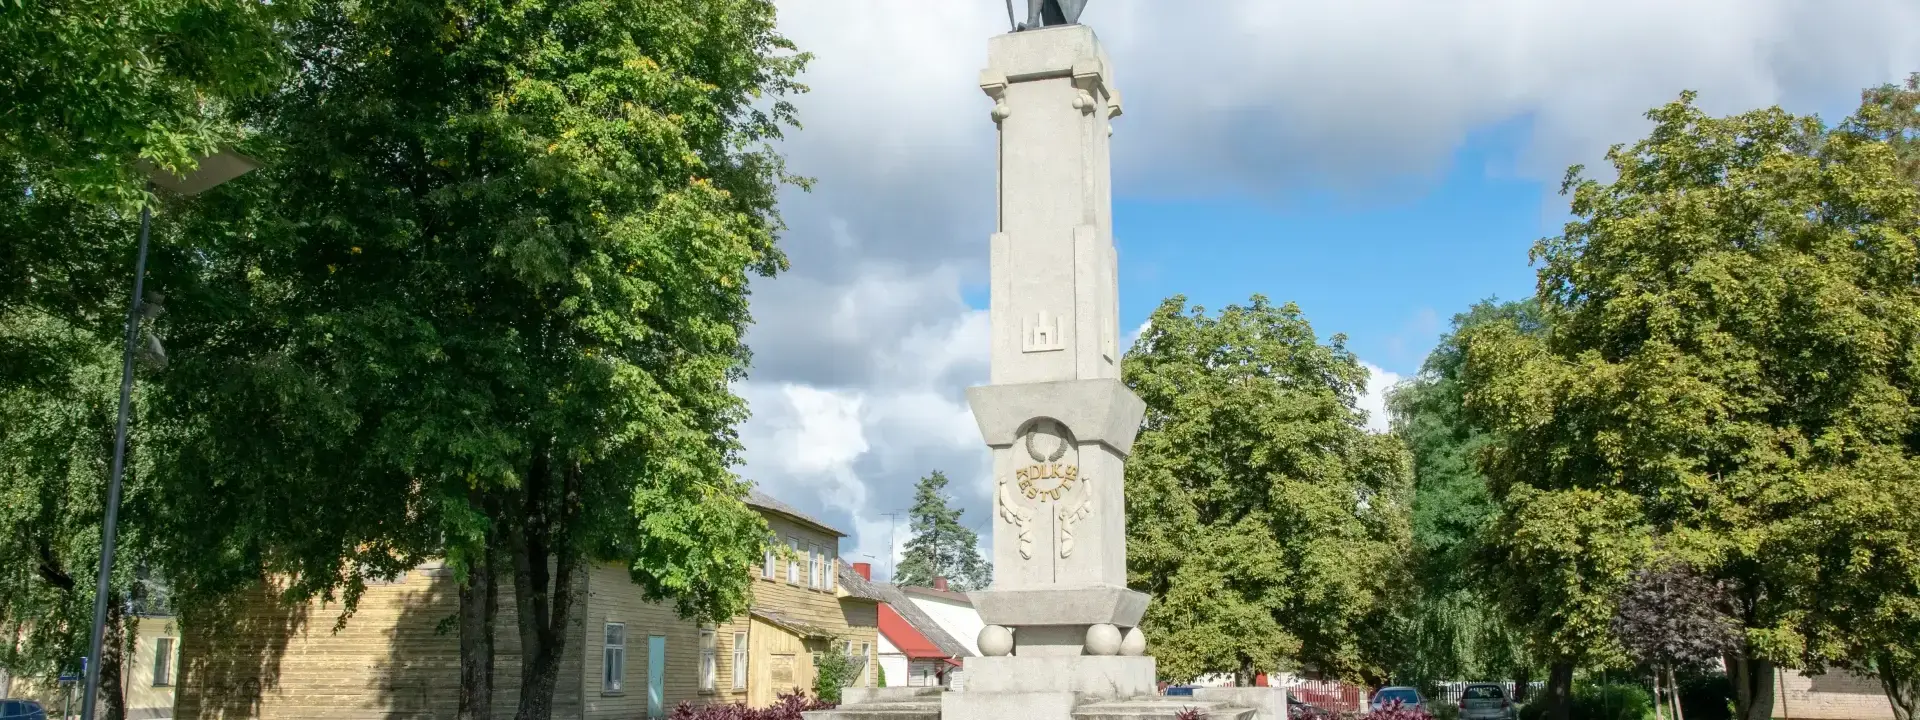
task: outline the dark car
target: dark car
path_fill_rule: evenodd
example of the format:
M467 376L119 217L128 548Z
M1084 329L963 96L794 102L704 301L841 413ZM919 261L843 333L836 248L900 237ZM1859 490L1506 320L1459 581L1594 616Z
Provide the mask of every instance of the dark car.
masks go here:
M1375 693L1369 705L1369 710L1378 711L1398 703L1403 709L1422 712L1426 711L1424 698L1420 694L1417 689L1410 687L1389 687L1381 689Z
M43 707L37 702L29 700L15 699L0 700L0 720L47 720L47 715Z
M1462 720L1514 720L1516 713L1503 687L1496 684L1469 684L1463 688L1459 705L1459 713Z

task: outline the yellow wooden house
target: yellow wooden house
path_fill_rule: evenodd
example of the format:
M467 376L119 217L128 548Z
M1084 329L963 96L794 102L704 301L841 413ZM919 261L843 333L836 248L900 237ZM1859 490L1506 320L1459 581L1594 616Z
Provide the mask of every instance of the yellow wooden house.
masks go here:
M698 623L678 617L670 606L646 601L623 567L601 563L579 574L579 598L554 704L554 718L626 720L664 716L681 702L771 704L781 692L812 689L819 657L834 647L853 655L860 670L848 685L874 685L879 600L839 559L839 542L846 534L756 490L747 501L765 517L778 545L751 572L755 578L751 611L723 623ZM421 720L453 717L459 677L457 633L440 629L457 608L457 588L447 567L435 561L366 591L355 614L337 628L338 608L314 603L290 607L276 601L272 587L234 601L217 626L183 628L174 716L181 719L340 720L387 716ZM503 588L495 640L495 716L508 719L514 714L519 670L518 637L511 586Z

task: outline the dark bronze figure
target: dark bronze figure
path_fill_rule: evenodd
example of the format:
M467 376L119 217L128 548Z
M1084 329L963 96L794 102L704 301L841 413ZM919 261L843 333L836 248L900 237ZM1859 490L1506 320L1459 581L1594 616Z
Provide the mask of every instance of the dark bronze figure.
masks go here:
M1052 26L1076 24L1088 0L1028 0L1029 15L1027 21L1016 26L1016 31ZM1011 15L1011 0L1008 1Z

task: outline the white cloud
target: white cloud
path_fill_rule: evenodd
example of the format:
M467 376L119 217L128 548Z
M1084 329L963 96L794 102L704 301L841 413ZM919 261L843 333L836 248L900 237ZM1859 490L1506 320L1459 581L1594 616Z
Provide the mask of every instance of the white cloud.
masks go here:
M1796 111L1849 106L1861 87L1898 79L1920 67L1920 4L1899 0L1231 0L1211 3L1095 0L1083 18L1107 42L1127 104L1113 140L1120 196L1225 194L1284 200L1307 190L1336 190L1362 202L1429 182L1469 134L1500 123L1521 123L1527 139L1515 166L1487 170L1553 181L1575 161L1596 165L1606 147L1644 134L1643 112L1692 87L1710 112L1729 112L1781 102ZM741 386L756 414L744 429L748 474L771 492L856 534L845 552L884 557L889 512L909 505L914 480L935 467L946 471L971 523L987 520L986 450L970 426L962 389L986 379L985 315L962 301L962 288L983 284L993 213L993 127L977 83L988 36L1007 29L1004 5L990 0L903 2L896 0L779 0L782 31L815 58L803 80L814 91L795 100L805 126L782 145L794 171L818 179L814 192L783 195L791 273L755 286L752 379ZM1371 428L1385 428L1383 392L1397 377L1374 368L1366 399Z
M1389 431L1391 418L1387 410L1386 395L1403 378L1399 375L1363 361L1362 366L1369 374L1365 392L1358 400L1358 407L1367 414L1367 430L1380 434Z

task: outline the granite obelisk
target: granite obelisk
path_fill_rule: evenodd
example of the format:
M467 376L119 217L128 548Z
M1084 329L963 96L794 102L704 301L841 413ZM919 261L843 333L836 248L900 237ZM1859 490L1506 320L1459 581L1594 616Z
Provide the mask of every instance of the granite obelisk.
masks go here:
M968 399L994 460L994 583L971 596L984 624L980 657L965 659L966 690L944 697L945 717L1066 717L1077 704L1153 695L1156 670L1138 627L1148 597L1126 588L1124 467L1145 406L1120 380L1116 258L1112 237L1109 137L1121 107L1111 62L1090 27L1061 25L995 36L979 84L993 104L989 114L998 127L997 227L990 240L991 384L968 389Z

